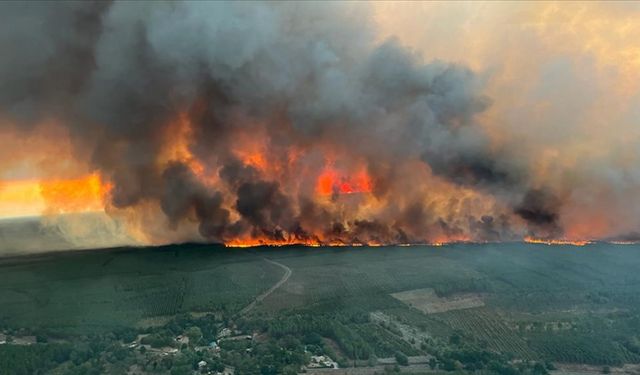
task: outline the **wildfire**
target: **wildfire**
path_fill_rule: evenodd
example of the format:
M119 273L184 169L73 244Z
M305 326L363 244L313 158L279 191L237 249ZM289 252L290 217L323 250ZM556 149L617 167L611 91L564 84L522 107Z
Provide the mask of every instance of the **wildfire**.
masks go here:
M261 239L257 238L255 239L233 239L226 242L223 244L227 247L238 248L244 248L262 246L266 246L275 247L296 245L300 246L313 247L319 247L324 245L320 243L312 241L302 241L298 240L294 241L286 240L279 240Z
M332 247L358 247L362 246L373 247L400 247L423 246L440 247L453 244L470 244L479 242L468 240L448 240L420 243L388 243L390 244L376 242L366 243L348 243L333 241L326 242L309 240L305 241L297 240L276 240L256 238L257 239L236 239L228 241L223 244L227 247L236 248L244 248L262 246L276 247L285 246L319 247L323 246ZM542 239L530 237L525 237L523 242L534 244L570 246L586 246L595 242L588 240L545 239ZM639 243L640 241L605 241L608 243L619 245L634 245Z
M411 160L401 165L394 165L394 178L378 173L379 169L369 169L364 157L324 139L308 144L275 142L263 123L249 124L229 132L229 155L256 172L252 178L276 186L275 190L254 190L244 201L254 201L249 221L238 210L238 192L221 180L218 173L226 159L210 158L195 146L198 141L197 125L188 111L182 111L169 119L161 135L162 147L153 167L159 171L177 161L187 166L205 188L222 195L221 212L228 212L227 226L234 230L207 238L230 247L282 246L372 246L442 246L454 243L471 243L484 240L464 230L464 222L455 220L453 212L465 217L479 217L488 211L495 218L495 202L488 196L435 177L421 160ZM105 210L113 186L98 172L86 174L92 167L75 158L66 134L58 134L46 127L38 133L38 142L28 147L30 152L18 156L27 163L11 162L6 169L19 171L23 163L36 166L32 179L0 181L0 211L4 216L51 215ZM145 238L145 243L162 243L184 238L191 239L199 230L192 220L206 214L217 199L201 201L199 196L196 201L204 203L192 212L175 233L162 238L149 218L157 216L160 210L151 199L124 210L111 207L110 212L126 217L130 232L141 232L135 238ZM568 239L550 239L530 236L523 240L528 243L582 246L589 244L590 240L577 240L590 233L597 239L604 232L607 222L589 222L583 225L580 221L565 230ZM52 153L60 155L57 168L66 172L61 176L77 176L70 178L50 178L56 173L47 170L43 157ZM395 178L399 176L409 176L425 184L402 184ZM290 231L276 236L268 234L273 227L283 227ZM59 138L55 150L45 147L53 136ZM291 210L272 216L279 210L264 204L271 203ZM424 205L425 211L406 211L411 205ZM302 207L296 199L300 195L312 203ZM377 189L386 193L372 195L374 177ZM352 195L343 199L325 199L336 195ZM71 172L61 167L72 164ZM443 226L438 218L443 218L447 225ZM304 235L297 234L296 224Z
M316 247L397 247L424 246L441 247L447 245L459 243L471 243L471 241L444 240L440 241L420 243L385 243L372 241L370 242L356 242L350 243L333 240L329 241L324 241L317 239L311 239L303 240L295 238L278 240L263 238L247 238L243 239L232 239L224 242L224 247L237 248L246 248L264 246L272 247L291 246Z
M544 239L529 237L525 237L523 242L536 244L555 245L562 245L579 246L583 246L593 243L589 240L579 240L557 239Z
M241 159L246 165L250 165L257 169L262 171L267 169L267 162L264 156L261 152L251 152L253 153L248 153L242 156Z
M367 243L359 243L328 242L302 241L282 241L262 239L251 239L249 240L231 240L224 243L224 247L237 248L246 248L264 246L272 247L291 246L314 247L398 247L425 246L440 247L461 242L456 241L446 242L420 243L400 243L396 244L392 243L387 244L375 242Z
M326 167L318 177L316 186L316 190L319 195L330 195L336 193L341 194L364 193L372 192L372 185L370 177L365 170L361 170L353 176L346 175L331 167Z
M165 136L167 140L165 147L159 159L161 163L165 163L173 161L179 161L189 166L193 173L197 175L200 179L210 182L211 178L205 175L205 167L201 161L193 154L190 147L193 140L193 129L189 118L186 113L180 113L175 120L168 125Z
M269 147L268 142L269 138L268 134L264 133L264 129L254 124L253 126L249 126L233 133L233 144L230 146L235 157L239 159L244 165L252 167L263 174L273 176L279 176L282 172L282 166L275 160L270 159L271 154L268 153Z

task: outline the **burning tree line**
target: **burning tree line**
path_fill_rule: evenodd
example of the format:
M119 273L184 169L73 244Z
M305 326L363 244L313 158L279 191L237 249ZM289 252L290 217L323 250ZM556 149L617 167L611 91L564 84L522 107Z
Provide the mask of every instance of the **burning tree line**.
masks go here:
M554 189L531 179L527 163L512 157L510 147L496 142L478 118L492 103L483 93L484 78L465 67L436 61L427 63L392 39L379 44L364 9L346 4L224 3L179 2L163 3L84 3L2 5L2 46L9 56L0 66L3 85L0 101L3 131L29 138L46 128L71 142L72 157L109 214L123 219L148 239L160 236L166 241L203 239L230 245L303 243L308 245L430 243L457 241L499 241L525 238L563 238L565 231L559 221L562 201ZM80 178L70 189L56 189L46 201L53 207L86 187Z

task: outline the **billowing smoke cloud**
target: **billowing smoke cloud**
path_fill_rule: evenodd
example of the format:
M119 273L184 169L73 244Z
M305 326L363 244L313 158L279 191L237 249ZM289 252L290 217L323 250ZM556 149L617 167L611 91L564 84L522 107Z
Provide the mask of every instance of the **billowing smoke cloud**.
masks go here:
M640 62L637 41L640 36L640 8L637 3L563 3L559 2L511 3L462 2L456 3L424 3L419 6L378 2L374 5L380 40L392 35L424 56L432 56L466 65L489 75L485 91L492 99L492 105L477 118L490 138L492 150L501 150L505 158L497 158L499 170L505 171L503 163L516 163L532 188L516 189L522 193L512 199L511 207L527 206L527 190L540 190L550 201L541 205L549 212L550 207L557 221L555 236L577 239L632 238L640 226L640 207L637 203L640 135L637 124L640 105ZM539 228L541 224L529 223L528 227ZM549 230L555 226L542 225Z
M492 105L484 91L485 77L463 66L436 61L428 63L393 39L378 44L367 8L359 4L201 2L27 3L0 4L0 47L6 57L0 63L0 116L27 131L36 123L53 118L68 128L78 155L89 159L91 167L112 184L109 204L114 212L152 204L160 208L171 231L183 225L196 224L203 239L230 243L254 239L279 242L365 243L432 242L448 240L500 241L525 236L562 236L558 215L559 199L549 190L530 181L525 166L505 148L495 148L476 117Z

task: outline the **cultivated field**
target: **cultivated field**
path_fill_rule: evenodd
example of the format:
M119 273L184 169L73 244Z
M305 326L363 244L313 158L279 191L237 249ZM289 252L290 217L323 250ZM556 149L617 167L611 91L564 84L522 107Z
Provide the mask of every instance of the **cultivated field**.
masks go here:
M565 363L615 364L640 362L640 272L640 245L626 245L593 244L585 247L520 244L497 244L493 245L455 245L438 248L422 247L330 249L307 249L302 251L291 249L267 250L270 257L290 267L294 271L289 281L262 304L262 313L270 315L331 313L356 309L372 312L381 312L395 320L398 324L383 328L388 333L409 342L412 336L396 326L407 325L438 340L448 341L451 335L459 334L464 340L523 359L543 359ZM370 337L358 337L359 327L355 323L349 331L350 341L372 342ZM370 350L380 357L388 353L377 352L375 343Z
M453 310L458 310L484 306L484 303L478 294L464 293L447 297L439 297L432 288L424 288L391 294L391 296L412 307L429 314L445 312Z

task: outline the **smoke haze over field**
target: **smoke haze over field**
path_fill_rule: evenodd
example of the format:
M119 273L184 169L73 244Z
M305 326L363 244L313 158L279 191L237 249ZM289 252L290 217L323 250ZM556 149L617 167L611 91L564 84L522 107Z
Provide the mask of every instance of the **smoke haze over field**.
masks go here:
M640 191L638 109L640 105L640 49L634 45L640 36L639 8L633 4L568 4L430 3L424 4L188 2L38 3L0 4L0 47L6 57L0 65L0 208L20 215L20 203L36 195L41 202L35 210L51 217L63 213L104 210L122 234L117 236L139 244L202 240L237 245L269 243L345 244L422 243L517 240L527 237L569 240L627 238L640 231L640 206L634 196Z

